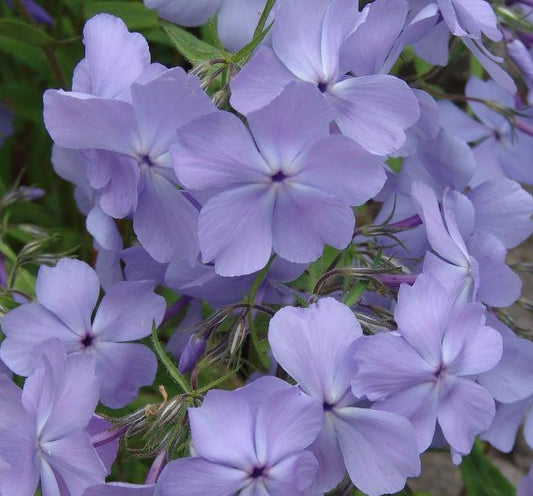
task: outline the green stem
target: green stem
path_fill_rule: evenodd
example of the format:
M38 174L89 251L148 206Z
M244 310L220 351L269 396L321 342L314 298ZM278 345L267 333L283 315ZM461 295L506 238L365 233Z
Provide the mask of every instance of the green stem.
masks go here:
M254 32L254 34L253 38L254 38L260 34L263 30L266 24L266 22L275 2L275 0L268 0L262 13L258 23Z

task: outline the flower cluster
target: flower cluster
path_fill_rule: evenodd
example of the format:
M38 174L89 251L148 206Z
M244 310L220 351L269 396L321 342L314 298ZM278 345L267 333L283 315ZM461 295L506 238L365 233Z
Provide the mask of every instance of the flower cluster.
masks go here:
M114 16L100 13L86 22L83 33L85 55L74 71L71 90L49 89L44 93L44 123L53 143L52 163L57 174L75 185L75 197L98 254L95 267L69 257L39 268L33 297L20 299L1 320L0 369L0 496L31 496L39 486L43 496L316 496L354 486L369 496L401 492L410 478L421 474L420 454L431 448L447 448L458 465L479 437L505 453L511 450L524 416L526 441L533 446L533 346L505 310L520 299L522 280L507 262L507 253L533 234L533 199L521 183L532 184L533 113L496 51L504 46L529 89L533 84L528 37L484 0L373 0L360 9L356 0L145 0L162 18L184 26L200 26L217 14L219 58L207 58L189 71L152 62L147 41ZM444 73L451 51L464 47L490 78L468 77L464 95L449 95L423 72L405 75L418 62ZM153 462L143 484L106 480L116 456L117 440ZM129 406L155 380L164 400L112 415L108 411ZM514 1L504 11L527 19L533 9ZM532 494L531 474L520 483L519 494ZM184 53L201 40L175 26L188 36ZM152 334L154 351L138 341Z

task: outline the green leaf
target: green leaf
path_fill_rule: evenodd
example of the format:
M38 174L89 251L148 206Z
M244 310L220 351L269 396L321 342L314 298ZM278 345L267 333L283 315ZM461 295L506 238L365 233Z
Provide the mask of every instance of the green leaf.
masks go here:
M36 47L3 35L0 35L0 51L10 55L18 62L22 63L34 70L40 74L46 74L49 70L48 64L42 52L42 50Z
M469 496L515 496L516 492L515 488L488 459L483 452L482 443L476 442L470 455L463 458L461 465L461 473L464 484Z
M0 32L3 36L36 46L44 46L54 43L54 39L41 29L16 19L0 19Z
M157 12L146 8L143 4L124 1L96 1L92 2L85 2L84 6L85 18L87 19L99 13L105 12L122 18L130 30L134 30L153 29L159 27L159 22Z
M195 64L218 58L226 59L226 55L219 49L195 37L194 35L182 28L167 22L162 22L162 27L176 48L190 63Z

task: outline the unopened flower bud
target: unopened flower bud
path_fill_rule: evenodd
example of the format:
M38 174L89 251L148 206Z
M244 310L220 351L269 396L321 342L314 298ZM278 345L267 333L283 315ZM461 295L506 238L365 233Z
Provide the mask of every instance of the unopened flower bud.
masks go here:
M180 357L178 367L179 371L184 374L190 372L204 353L207 345L207 339L201 334L197 333L193 333L190 337Z

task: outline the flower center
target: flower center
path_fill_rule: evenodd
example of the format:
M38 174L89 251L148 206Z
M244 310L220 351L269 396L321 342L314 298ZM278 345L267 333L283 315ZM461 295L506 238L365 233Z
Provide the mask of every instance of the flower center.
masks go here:
M438 379L446 373L447 368L445 364L441 363L438 368L434 373L434 376Z
M335 405L333 404L327 403L329 402L324 402L323 405L323 410L326 412L333 410Z
M251 478L256 479L262 477L264 474L264 467L254 467L254 468L250 476Z
M275 175L271 176L272 183L273 182L281 182L287 177L280 169Z
M87 348L91 346L93 343L94 337L95 336L89 333L86 333L81 341L82 346L83 348Z
M140 157L139 158L139 165L143 166L152 167L155 165L152 161L150 157L148 155L144 155Z
M326 82L322 82L322 81L317 84L318 89L323 93L325 93L326 92L328 88L328 83Z

